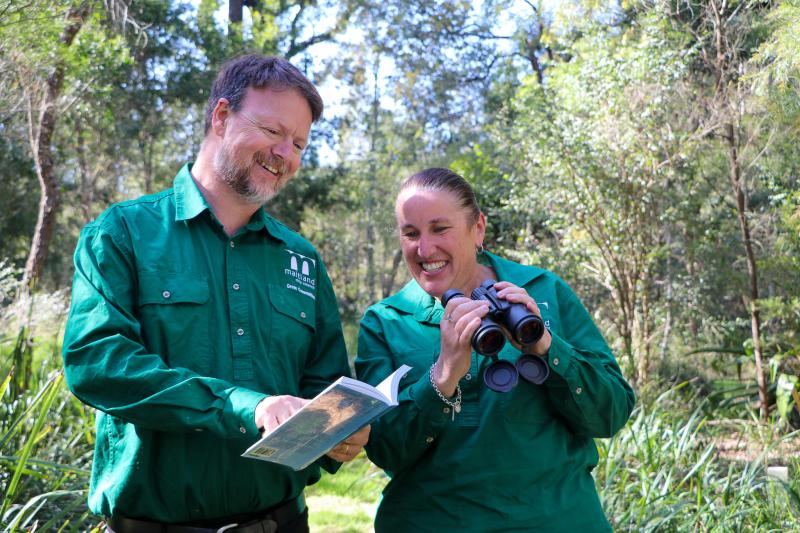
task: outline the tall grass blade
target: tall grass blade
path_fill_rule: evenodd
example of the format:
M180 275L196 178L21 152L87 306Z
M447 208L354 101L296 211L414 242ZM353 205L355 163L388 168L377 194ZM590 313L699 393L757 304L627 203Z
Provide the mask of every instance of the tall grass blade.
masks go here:
M12 502L21 478L26 466L28 459L31 455L35 446L38 441L38 437L47 419L48 412L57 396L63 379L63 373L59 372L45 385L45 393L36 397L41 398L40 407L33 426L28 434L26 442L20 454L20 459L4 496L2 505L0 508L0 517L5 514Z

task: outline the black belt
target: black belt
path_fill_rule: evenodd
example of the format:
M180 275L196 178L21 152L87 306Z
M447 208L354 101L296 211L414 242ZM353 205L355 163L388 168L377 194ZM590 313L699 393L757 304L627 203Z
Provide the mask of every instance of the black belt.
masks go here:
M212 532L229 533L274 533L282 526L299 517L306 509L303 494L296 498L267 511L243 517L239 516L199 522L175 524L162 523L141 519L134 519L119 515L112 516L108 523L109 527L116 533L208 533Z

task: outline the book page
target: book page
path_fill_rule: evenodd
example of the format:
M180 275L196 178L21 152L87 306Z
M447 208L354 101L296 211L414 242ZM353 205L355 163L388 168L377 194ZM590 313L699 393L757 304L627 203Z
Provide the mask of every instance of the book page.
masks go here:
M397 394L399 387L399 382L412 367L404 364L389 376L376 386L376 389L383 394L382 395L388 399L388 403L392 405L397 405Z
M366 383L353 379L345 377L341 378L336 382L342 384L352 389L377 399L388 405L397 405L397 391L399 387L399 382L411 368L409 365L402 365L379 384L374 387Z
M322 397L318 397L246 451L243 456L281 463L298 470L308 465L343 440L389 408L383 401L353 390L338 382L335 387L331 389Z

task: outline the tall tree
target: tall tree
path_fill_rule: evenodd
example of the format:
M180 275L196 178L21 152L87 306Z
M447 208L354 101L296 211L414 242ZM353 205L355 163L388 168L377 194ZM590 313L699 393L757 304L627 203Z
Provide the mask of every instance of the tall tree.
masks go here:
M636 382L646 384L650 369L654 333L655 277L665 249L663 228L668 224L669 182L681 179L678 170L690 147L690 132L678 133L661 125L672 118L675 102L670 98L685 67L679 53L661 47L658 33L627 36L627 46L608 35L598 34L586 38L575 48L576 54L572 64L553 73L546 89L529 86L522 92L516 108L515 143L523 149L524 173L518 191L537 190L540 201L551 210L550 230L565 236L567 241L577 241L583 249L579 256L607 289L615 306L606 313L624 342L623 351ZM612 57L625 55L625 63L615 62Z
M704 119L705 129L723 144L727 165L728 180L739 227L748 280L748 291L742 296L750 318L751 338L762 421L767 422L769 415L769 408L762 342L759 277L756 253L752 237L749 200L752 191L748 190L755 182L752 175L748 181L747 169L767 151L774 136L769 131L773 127L765 122L764 108L756 104L753 82L743 76L748 70L748 62L761 43L763 19L771 8L770 4L748 1L706 0L702 2L679 2L674 9L672 3L665 2L659 7L668 12L679 27L694 37L694 44L699 50L696 75L699 83L709 82L710 89L703 100L708 113Z
M55 226L59 197L58 181L54 171L52 144L55 128L59 113L58 103L64 83L66 63L63 50L71 46L90 12L89 3L81 3L68 8L64 17L63 28L55 44L62 49L55 56L54 62L49 66L43 79L24 76L28 79L23 82L28 115L29 140L40 188L39 212L23 277L24 282L29 286L35 283L41 273Z
M95 96L103 87L107 66L126 60L125 51L117 37L103 26L104 19L112 17L115 9L123 7L120 2L107 2L105 9L85 1L75 2L67 1L54 3L31 0L26 8L11 12L0 27L0 62L8 77L7 100L24 111L26 135L40 188L38 215L23 276L26 286L33 286L40 277L49 251L60 207L62 181L57 158L63 144L59 133L64 114L83 98Z

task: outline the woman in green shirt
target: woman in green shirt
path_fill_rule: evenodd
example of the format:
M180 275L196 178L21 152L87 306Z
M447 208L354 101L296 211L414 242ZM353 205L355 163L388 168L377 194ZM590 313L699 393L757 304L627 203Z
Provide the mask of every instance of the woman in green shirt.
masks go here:
M590 473L599 460L593 437L610 437L625 424L635 403L634 393L621 374L612 352L581 302L561 279L546 270L509 261L483 250L486 221L466 180L447 169L427 169L405 180L396 201L396 213L404 259L413 278L401 291L368 308L361 322L356 370L359 378L375 385L403 363L414 367L401 384L400 405L373 424L367 455L390 476L376 515L376 531L610 531ZM499 280L494 286L500 301L523 304L547 327L539 340L530 345L507 342L496 358L508 365L517 362L522 352L548 364L549 376L539 385L521 378L507 393L489 389L483 379L492 359L473 352L471 339L489 310L487 301L453 296L443 308L440 299L447 289L456 289L467 296L486 280Z

